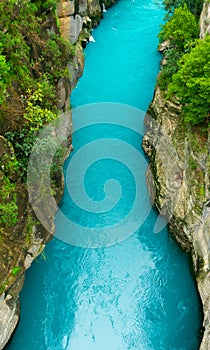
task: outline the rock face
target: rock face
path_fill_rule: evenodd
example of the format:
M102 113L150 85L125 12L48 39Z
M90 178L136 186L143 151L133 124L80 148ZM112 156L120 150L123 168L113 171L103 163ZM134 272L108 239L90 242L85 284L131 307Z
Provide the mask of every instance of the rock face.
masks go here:
M8 176L16 183L15 194L17 196L18 208L18 223L13 227L8 229L6 233L0 233L1 244L0 247L0 286L0 350L3 349L10 338L16 327L20 316L20 308L19 295L24 283L25 270L29 268L34 259L42 252L47 242L52 238L52 234L54 230L54 217L56 210L55 202L45 207L51 207L49 212L45 212L44 215L47 220L48 231L39 224L29 203L27 189L26 185L19 183L17 174L13 171ZM84 67L84 57L82 47L86 45L92 29L98 24L102 15L102 3L98 0L72 0L68 1L60 1L57 12L60 22L61 35L71 41L75 46L76 55L72 61L68 63L68 67L71 79L64 77L58 81L57 90L58 109L65 113L69 108L69 97L73 88L82 74ZM14 150L12 146L4 137L0 135L0 163L5 165L11 158L14 159ZM55 181L57 186L53 189L55 193L54 197L57 203L60 201L63 191L63 175L61 171L57 171ZM71 150L71 135L63 144L65 151L63 157L63 162ZM108 7L115 3L115 0L105 0L103 6ZM71 127L71 113L68 113L68 127ZM0 186L3 179L3 173L0 167Z
M210 256L209 252L210 242L210 195L209 191L210 187L210 133L201 135L191 128L185 129L179 121L179 115L180 109L179 105L164 100L162 93L157 87L154 98L149 108L148 113L152 118L146 115L145 122L148 129L143 141L143 147L150 159L150 163L147 174L147 181L150 194L153 202L161 213L167 217L169 221L169 229L183 249L191 252L193 264L199 291L203 305L204 319L203 325L205 330L203 340L200 349L205 350L210 348Z
M203 6L203 9L200 18L200 37L203 39L207 32L208 33L210 34L210 4L209 2L205 2Z
M80 35L83 34L84 40L88 41L89 33L91 29L97 25L102 17L102 7L103 5L107 8L116 2L116 0L107 0L103 1L99 0L74 0L66 1L64 0L59 3L57 10L58 17L60 18L60 24L61 32L64 37L69 40L74 44L76 43Z
M183 249L188 250L191 254L197 283L203 306L204 321L203 319L204 334L201 345L199 350L205 350L210 349L210 134L209 130L202 131L202 127L190 127L183 126L179 119L180 110L180 106L178 102L165 100L162 91L157 86L153 100L148 110L148 114L145 118L145 123L148 129L143 141L143 147L150 160L147 176L148 188L153 202L161 213L167 217L169 222L169 229ZM206 32L209 32L209 22L210 6L207 2L203 8L200 21L201 25L201 37L203 38Z

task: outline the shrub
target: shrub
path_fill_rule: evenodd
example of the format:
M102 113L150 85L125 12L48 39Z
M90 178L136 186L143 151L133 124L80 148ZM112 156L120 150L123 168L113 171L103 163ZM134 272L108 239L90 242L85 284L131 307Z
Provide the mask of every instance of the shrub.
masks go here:
M17 222L18 211L18 207L16 201L15 184L11 183L11 181L5 175L3 178L2 185L0 191L0 225L2 225L6 227L10 227L15 225Z
M184 55L178 63L179 69L174 75L172 81L169 86L168 95L169 98L175 95L178 97L183 105L183 113L184 121L195 125L209 120L210 112L210 41L210 37L208 36L203 40L199 40L196 46L192 49L190 53Z
M199 27L194 15L189 11L186 4L183 5L185 6L175 9L174 13L172 17L170 17L169 21L164 24L160 33L159 36L160 41L169 40L171 44L174 48L180 52L183 52L185 47L187 43L193 39L198 38L199 32Z
M166 51L165 56L167 63L162 69L158 79L158 84L162 90L166 90L168 86L172 79L173 74L178 70L178 62L181 56L179 52L174 49L170 49Z
M16 267L13 267L11 272L13 276L15 276L19 274L22 269L22 268L18 266L14 266Z
M23 117L26 119L29 124L28 126L30 131L35 132L35 131L39 131L44 125L50 122L56 118L57 114L50 110L44 107L45 106L45 102L43 99L44 96L42 86L39 82L38 84L38 88L32 93L30 89L27 91L28 95L28 99L27 97L25 112Z

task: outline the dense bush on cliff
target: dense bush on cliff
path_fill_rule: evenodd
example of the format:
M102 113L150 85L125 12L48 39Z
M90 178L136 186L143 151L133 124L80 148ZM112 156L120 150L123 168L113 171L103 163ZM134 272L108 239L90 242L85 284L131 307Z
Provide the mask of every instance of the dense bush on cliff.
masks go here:
M74 57L75 51L74 47L68 41L63 39L59 34L59 29L55 12L57 0L48 0L44 1L36 0L7 0L0 3L0 75L1 79L0 86L0 134L4 135L13 145L19 166L19 176L23 179L25 178L28 158L35 139L35 133L47 123L55 118L57 114L57 107L56 90L59 79L69 74L66 68L68 62ZM5 178L4 169L1 167L2 175L5 181Z
M182 117L185 122L189 122L194 125L202 123L206 121L208 122L210 110L210 68L210 44L208 36L204 41L198 39L199 33L199 26L193 13L188 9L186 4L175 8L173 15L169 17L167 22L163 25L159 35L160 42L167 42L164 52L165 61L159 75L158 84L163 91L168 93L164 94L170 98L175 95L182 105ZM165 1L166 8L170 5L175 7L183 2L175 1ZM194 3L191 0L188 5L190 9Z
M173 74L178 70L178 62L184 53L189 52L195 43L195 39L197 39L199 34L199 26L195 17L187 8L186 4L175 9L174 13L164 25L163 25L159 34L160 43L167 41L169 46L165 53L165 58L167 62L164 66L159 77L158 84L162 90L166 90L168 86L172 79Z
M160 41L169 40L171 45L177 51L182 52L190 41L198 37L199 33L199 27L194 15L189 11L186 4L176 9L172 17L170 17L169 21L165 23L159 35Z
M67 64L75 55L75 49L71 43L60 36L59 26L55 10L58 0L6 0L0 2L0 134L0 240L4 243L10 236L10 242L15 241L15 235L27 245L29 241L28 237L27 219L27 196L25 184L28 161L32 147L37 137L37 132L47 123L55 119L58 115L57 106L57 85L60 78L68 77ZM10 262L9 266L4 265L7 254L8 244L0 245L0 262L2 270L0 277L0 282L6 280L0 290L3 291L8 281ZM31 223L31 215L28 219Z
M180 100L183 105L183 114L185 122L190 122L193 124L198 124L209 120L210 112L210 38L208 35L204 40L200 40L190 53L184 55L178 64L179 69L176 74L173 75L172 81L169 86L168 96L176 95Z
M28 104L28 99L41 85L43 96L42 107L56 111L55 86L58 79L66 75L65 67L67 63L74 55L74 51L70 44L59 36L55 13L50 9L57 4L55 0L41 2L36 0L32 1L23 0L19 1L8 0L0 3L0 73L3 78L1 82L0 109L0 126L3 131L13 130L22 127L24 123L23 115Z

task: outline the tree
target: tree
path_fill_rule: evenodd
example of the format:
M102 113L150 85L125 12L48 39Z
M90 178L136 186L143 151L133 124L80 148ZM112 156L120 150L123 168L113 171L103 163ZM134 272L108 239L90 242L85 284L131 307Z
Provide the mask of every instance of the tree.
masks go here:
M171 16L168 22L164 24L161 31L159 35L160 41L169 40L172 46L179 51L184 51L185 46L193 39L198 38L199 32L199 27L196 20L195 16L189 11L185 3L183 6L175 9L173 16Z
M203 0L164 0L165 9L170 13L174 13L174 10L180 6L182 6L186 3L189 10L197 17L199 17L203 6Z
M205 40L199 40L197 45L192 49L190 53L183 55L178 64L179 69L173 76L172 82L169 86L168 93L169 98L175 95L178 97L183 105L183 111L184 121L195 125L209 120L210 112L210 36L206 36Z

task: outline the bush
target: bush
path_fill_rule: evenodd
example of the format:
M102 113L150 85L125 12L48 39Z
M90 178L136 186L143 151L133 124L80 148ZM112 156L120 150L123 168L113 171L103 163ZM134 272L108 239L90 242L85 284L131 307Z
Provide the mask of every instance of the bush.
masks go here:
M181 56L179 52L174 49L168 49L166 52L164 57L166 58L167 62L167 63L162 69L158 79L158 84L162 90L166 90L170 82L172 81L172 77L174 73L178 70L178 62Z
M42 88L42 84L38 83L38 88L32 94L31 89L27 91L28 95L28 99L27 97L25 112L23 117L24 117L29 125L28 124L29 131L35 132L40 130L43 126L55 119L57 116L57 114L50 110L46 108L45 107L45 102L43 98L44 96Z
M1 185L0 194L0 225L2 225L6 227L10 227L15 225L17 223L18 209L17 203L16 201L15 184L11 183L11 181L5 176L4 175L3 180Z
M26 177L29 157L34 144L37 139L36 135L35 133L31 131L31 132L26 128L22 128L21 130L17 130L12 132L7 132L5 135L8 141L12 143L15 150L15 154L18 160L19 170L18 168L21 177L23 181L26 181Z
M170 17L169 21L164 24L160 33L159 36L160 41L169 40L171 44L177 51L182 52L184 51L186 45L193 39L198 38L199 32L199 27L194 15L189 11L186 4L183 5L185 6L175 9L174 13L172 17Z
M57 35L53 34L50 39L46 43L44 48L43 48L41 57L43 62L43 66L45 71L51 79L56 81L61 77L68 75L68 70L66 70L66 66L68 61L69 61L73 58L75 54L75 50L73 46L71 44L61 37Z
M196 46L192 49L190 53L183 55L178 64L179 69L174 75L172 81L169 86L168 95L169 98L175 95L178 97L183 105L183 113L184 121L195 125L209 120L210 112L210 63L210 37L208 36L203 40L199 40Z

